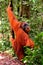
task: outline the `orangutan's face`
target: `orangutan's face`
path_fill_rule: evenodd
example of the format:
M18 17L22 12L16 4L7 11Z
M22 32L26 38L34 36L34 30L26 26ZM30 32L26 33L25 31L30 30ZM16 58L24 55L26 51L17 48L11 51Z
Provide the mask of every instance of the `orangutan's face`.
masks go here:
M28 25L25 30L26 30L27 34L30 30L30 27Z
M21 27L27 34L30 30L30 28L28 24L29 23L23 22L21 26Z

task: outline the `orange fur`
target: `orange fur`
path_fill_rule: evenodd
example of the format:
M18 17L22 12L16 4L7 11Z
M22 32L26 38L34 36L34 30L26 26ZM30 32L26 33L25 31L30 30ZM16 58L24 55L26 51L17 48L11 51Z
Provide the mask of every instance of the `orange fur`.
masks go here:
M16 36L16 38L14 40L13 38L11 39L12 45L13 49L14 47L15 52L17 55L20 61L24 56L24 52L23 47L24 46L34 47L34 42L29 38L28 34L23 31L21 27L20 29L21 22L18 21L15 16L11 10L11 8L9 6L7 9L8 18L9 18L10 25L14 32Z

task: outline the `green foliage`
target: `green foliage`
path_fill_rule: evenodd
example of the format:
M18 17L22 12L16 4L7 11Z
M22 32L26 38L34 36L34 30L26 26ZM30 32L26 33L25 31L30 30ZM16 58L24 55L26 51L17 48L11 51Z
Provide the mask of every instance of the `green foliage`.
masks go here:
M32 38L35 43L35 47L32 49L27 48L29 47L24 47L25 55L27 56L23 57L25 58L21 60L25 63L27 63L27 65L43 65L43 4L42 0L26 0L22 3L25 5L26 3L26 5L30 5L30 18L28 19L25 17L20 17L18 13L17 8L21 6L21 4L22 0L17 0L15 1L16 0L13 1L14 13L18 16L16 17L22 21L24 21L28 22L31 29L30 33L29 34L31 38ZM11 34L10 33L10 29L8 21L7 12L6 14L6 9L8 5L8 2L10 1L6 0L0 0L0 14L1 12L0 16L1 14L0 22L1 20L0 29L0 33L2 33L2 37L0 39L0 51L7 51L12 54L13 54L13 52L10 41L9 42L9 38ZM19 3L19 4L18 5L18 3Z
M34 39L35 41L35 45L34 49L30 49L25 47L24 50L25 48L25 53L26 55L23 60L24 63L27 63L27 65L29 64L30 65L43 65L43 60L42 62L43 56L43 32L39 33Z

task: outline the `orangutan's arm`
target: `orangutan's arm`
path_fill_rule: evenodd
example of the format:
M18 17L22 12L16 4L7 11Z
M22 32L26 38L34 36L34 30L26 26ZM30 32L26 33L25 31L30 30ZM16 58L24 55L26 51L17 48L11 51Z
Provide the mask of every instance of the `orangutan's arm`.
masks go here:
M25 46L30 46L28 47L32 48L34 47L34 43L32 39L28 38L27 42Z
M15 30L20 22L19 23L12 11L10 6L8 6L7 11L8 16L10 24L12 29Z

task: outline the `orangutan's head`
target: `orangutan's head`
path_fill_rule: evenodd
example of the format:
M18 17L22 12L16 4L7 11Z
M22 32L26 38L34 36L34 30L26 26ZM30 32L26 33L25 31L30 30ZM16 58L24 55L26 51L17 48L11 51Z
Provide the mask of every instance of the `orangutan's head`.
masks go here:
M29 23L24 22L21 23L21 27L27 34L30 30L30 28L28 24Z

